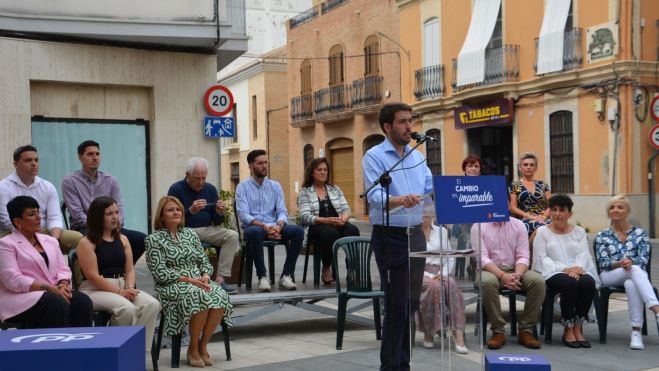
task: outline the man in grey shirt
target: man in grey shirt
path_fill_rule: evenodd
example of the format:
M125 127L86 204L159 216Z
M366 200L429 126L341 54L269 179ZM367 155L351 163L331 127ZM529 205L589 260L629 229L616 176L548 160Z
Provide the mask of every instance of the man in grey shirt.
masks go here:
M87 211L92 201L99 196L108 196L115 200L119 209L122 226L124 221L124 212L120 190L117 180L110 174L100 171L100 144L92 140L83 141L77 148L78 156L83 168L63 178L62 186L63 198L70 215L70 224L71 228L85 234L87 218ZM120 232L128 238L131 246L135 263L145 251L145 234L141 232L127 229L122 227Z

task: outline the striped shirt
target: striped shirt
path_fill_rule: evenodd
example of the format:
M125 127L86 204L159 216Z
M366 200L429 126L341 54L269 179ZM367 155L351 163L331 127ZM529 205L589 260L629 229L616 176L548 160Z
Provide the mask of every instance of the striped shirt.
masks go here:
M283 191L279 183L266 177L260 185L251 177L243 181L237 186L236 193L236 202L237 214L242 224L243 228L251 224L253 220L257 220L271 226L275 225L279 221L288 222L288 215L284 200L284 196Z
M313 184L309 187L305 187L301 188L298 197L297 202L300 215L301 224L307 226L313 225L316 219L319 215L320 210L319 197L315 191ZM350 214L350 209L343 193L338 186L326 184L325 187L327 194L332 205L339 215Z

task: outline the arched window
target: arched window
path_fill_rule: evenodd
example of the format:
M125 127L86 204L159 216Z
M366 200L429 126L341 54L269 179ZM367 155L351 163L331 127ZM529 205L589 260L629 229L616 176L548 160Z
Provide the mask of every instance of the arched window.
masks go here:
M550 172L551 180L550 185L552 193L574 193L574 181L573 134L572 112L568 111L557 111L549 115L550 157Z
M438 129L431 129L426 132L426 135L437 139L437 141L426 141L426 153L427 163L433 175L442 175L441 150L441 131Z
M329 61L329 83L330 87L344 84L344 53L342 45L334 45L330 50L328 59Z
M379 46L378 39L375 35L371 35L365 40L364 47L364 58L365 63L364 68L364 76L375 76L379 75Z
M306 169L307 165L314 159L314 148L312 144L307 144L304 146L303 153L303 162L304 168L302 169Z
M311 76L311 62L309 59L305 59L302 63L300 69L301 93L300 95L311 95L312 91Z

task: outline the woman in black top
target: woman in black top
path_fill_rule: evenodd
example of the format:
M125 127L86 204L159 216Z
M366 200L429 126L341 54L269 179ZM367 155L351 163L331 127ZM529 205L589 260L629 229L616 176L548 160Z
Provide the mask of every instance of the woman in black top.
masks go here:
M85 278L79 289L92 299L94 310L106 311L111 313L111 325L128 326L146 326L146 351L150 350L151 342L153 337L156 317L160 309L160 303L147 293L137 290L135 284L135 274L130 243L125 235L120 234L120 221L118 204L111 198L104 195L95 199L90 205L87 215L87 235L80 240L77 249L77 254L82 272Z

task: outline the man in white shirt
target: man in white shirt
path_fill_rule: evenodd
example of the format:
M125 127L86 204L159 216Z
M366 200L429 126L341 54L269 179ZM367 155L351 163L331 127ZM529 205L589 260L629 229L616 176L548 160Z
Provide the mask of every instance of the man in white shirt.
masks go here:
M41 221L42 233L50 235L59 240L61 252L66 253L76 246L82 236L79 232L63 229L63 221L57 191L53 184L38 176L39 166L37 149L31 145L20 146L15 150L13 156L15 171L0 182L0 237L10 233L14 230L7 211L7 202L18 196L31 196L39 202Z

